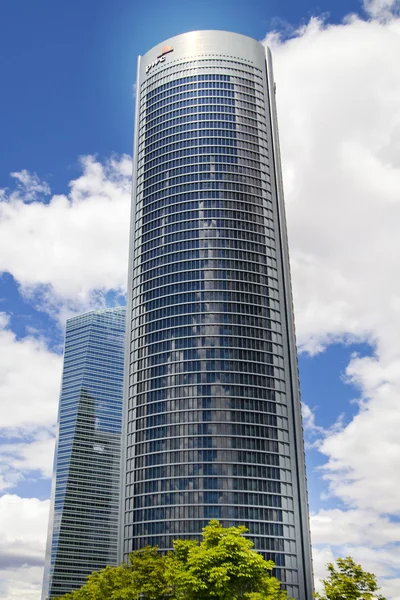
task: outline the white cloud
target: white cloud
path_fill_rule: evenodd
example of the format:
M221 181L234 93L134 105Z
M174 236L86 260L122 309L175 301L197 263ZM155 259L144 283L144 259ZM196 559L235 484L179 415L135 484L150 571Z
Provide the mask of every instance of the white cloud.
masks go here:
M359 545L364 544L375 547L391 543L396 542L400 539L400 523L392 523L388 517L379 516L376 511L370 510L343 510L336 508L327 510L322 509L316 514L311 515L311 523L313 543L319 545L324 545L329 544L332 546Z
M397 519L400 515L398 476L400 469L400 344L397 337L400 326L400 280L397 276L400 247L398 228L400 217L400 75L397 58L400 54L400 19L397 15L398 1L372 0L364 3L368 21L353 15L338 25L328 25L315 17L290 40L281 41L276 33L267 37L273 52L291 257L298 342L301 348L311 353L319 352L332 341L365 341L372 345L375 354L370 357L353 356L346 370L346 378L359 389L359 411L348 424L321 431L311 412L305 412L305 423L311 433L320 434L319 448L328 459L322 472L328 483L331 500L341 499L342 510L320 511L313 519L313 537L318 543L315 548L318 562L334 550L336 556L349 554L381 575L388 598L399 598L400 562L398 552L400 533Z
M41 593L43 574L43 567L21 566L23 567L15 568L0 569L0 600L39 600Z
M14 486L25 476L29 477L33 472L38 471L41 477L48 478L52 476L54 453L55 437L47 432L48 431L40 431L29 437L24 439L20 438L13 443L4 443L0 444L0 490L9 488Z
M391 19L394 13L399 11L400 3L399 5L399 0L364 0L363 5L365 10L369 15L371 17L385 22Z
M389 600L400 600L400 579L392 574L398 572L400 564L398 551L393 553L392 549L385 550L347 545L338 547L333 552L330 545L322 546L313 546L313 566L316 592L322 592L322 580L329 575L326 568L327 563L334 563L337 558L350 556L367 571L376 575L380 589L380 593Z
M327 26L315 19L295 38L282 43L274 41L273 47L290 238L298 339L301 347L313 352L334 339L366 340L376 344L376 357L372 359L353 358L347 374L359 387L365 406L347 428L329 436L322 449L330 456L329 473L340 467L340 480L347 466L352 473L354 465L350 464L358 448L361 462L365 465L362 478L371 488L368 502L379 502L383 509L386 495L380 493L380 474L397 471L396 449L400 449L393 430L400 426L400 412L395 405L395 398L400 390L397 365L400 354L397 333L400 322L400 281L396 276L400 246L398 223L400 219L400 166L398 150L400 146L400 75L396 58L400 53L400 20L395 18L385 24L357 19L343 25ZM390 450L394 462L387 466L387 447L392 443ZM386 509L393 510L392 500L388 498ZM359 465L353 475L359 480Z
M43 564L47 531L47 525L49 510L49 500L41 501L36 498L22 498L15 495L5 495L0 498L0 600L23 600L28 599L37 600L40 596L43 568Z
M0 540L0 566L10 566L12 560L16 566L26 564L42 565L47 533L47 524L49 513L49 500L42 501L35 498L22 498L16 495L7 494L0 497L0 529L2 533Z
M361 564L366 571L376 574L384 596L393 600L400 600L400 593L398 573L400 572L400 547L398 543L400 524L391 522L389 518L380 516L377 511L349 510L336 509L322 510L311 516L311 526L313 546L314 570L317 592L321 589L320 580L328 575L326 568L327 562L334 562L337 557L352 556L357 563Z
M131 161L127 156L112 159L103 164L89 156L82 159L83 174L77 179L70 182L70 191L68 195L53 195L48 203L39 202L39 193L49 193L48 187L25 171L13 174L20 184L16 191L7 194L4 190L0 200L0 271L11 273L29 297L39 299L40 307L52 313L62 312L61 321L72 312L82 311L102 303L102 295L110 289L115 289L124 293L127 279L127 247L129 224L129 212Z
M4 433L4 429L32 430L32 428L53 426L56 420L61 377L62 357L49 350L43 340L30 336L19 339L7 326L8 316L0 312L0 408L2 416L0 427L0 433Z
M11 195L11 200L16 200L22 197L24 202L28 202L36 200L43 196L49 195L51 192L49 185L47 183L40 180L36 173L32 174L25 169L19 172L14 172L10 174L18 183L17 188Z
M30 335L20 339L8 328L9 316L0 312L0 409L2 417L0 427L0 491L13 487L26 476L51 477L54 448L54 427L57 415L59 393L61 382L61 368L62 358L48 349L44 340Z
M326 565L329 563L334 562L336 557L333 553L331 548L327 546L321 548L319 547L313 546L312 552L313 560L313 569L315 585L315 592L321 592L322 588L321 580L327 576L327 572Z

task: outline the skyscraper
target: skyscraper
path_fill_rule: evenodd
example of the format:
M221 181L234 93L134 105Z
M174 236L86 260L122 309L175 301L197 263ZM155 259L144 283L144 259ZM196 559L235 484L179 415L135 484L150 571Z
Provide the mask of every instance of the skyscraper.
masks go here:
M67 320L62 383L60 400L50 516L42 596L43 600L64 594L82 586L89 574L108 565L117 563L117 551L122 397L124 353L125 307L91 312Z
M262 44L242 35L219 31L195 31L169 39L138 59L133 192L128 297L127 363L125 376L120 559L125 561L130 551L148 544L170 549L174 538L198 538L208 521L217 518L224 526L246 524L257 549L277 564L276 573L295 600L308 600L313 596L307 497L292 300L271 57Z

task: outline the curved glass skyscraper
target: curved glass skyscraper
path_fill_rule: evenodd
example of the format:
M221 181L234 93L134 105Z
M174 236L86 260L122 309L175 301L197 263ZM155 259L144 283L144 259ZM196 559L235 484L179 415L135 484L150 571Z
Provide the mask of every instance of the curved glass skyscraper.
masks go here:
M313 596L307 499L293 315L271 59L262 44L241 35L218 31L197 31L171 38L139 59L136 116L135 153L128 304L128 340L126 373L121 520L121 560L131 551L148 544L170 549L174 538L197 537L210 519L219 519L224 526L246 524L257 549L277 564L276 574L296 600L308 600Z

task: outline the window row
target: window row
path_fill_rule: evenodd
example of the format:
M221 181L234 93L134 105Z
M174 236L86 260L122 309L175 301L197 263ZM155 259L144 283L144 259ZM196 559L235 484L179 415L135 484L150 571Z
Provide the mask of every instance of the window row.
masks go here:
M158 161L151 167L147 166L145 171L142 158L141 162L141 166L139 166L137 176L139 180L145 174L147 180L158 173L163 173L167 170L184 167L187 165L192 165L196 166L200 165L213 163L215 165L219 165L223 168L238 166L246 172L247 168L254 170L255 174L260 174L260 161L247 158L244 154L236 156L226 156L219 154L198 154L194 153L188 156L183 156L177 160L166 156L164 162ZM268 165L263 165L262 172L270 173L270 170Z
M263 275L268 277L268 283L270 286L273 280L277 281L277 270L266 265L266 259L263 264L257 260L249 260L225 258L200 258L190 260L182 260L178 262L172 262L154 267L151 265L159 259L154 259L142 265L137 266L134 270L134 278L142 273L144 282L145 281L170 274L174 274L186 271L199 271L203 273L203 277L208 280L217 279L220 274L222 279L226 279L223 275L224 270L241 271L246 271ZM261 255L253 255L255 259L262 258ZM166 256L174 258L173 254ZM199 253L199 249L193 252ZM276 283L273 287L277 287Z
M132 316L136 321L133 326L149 324L154 321L159 321L168 317L173 317L185 315L190 315L194 318L185 318L175 323L179 325L189 324L193 325L207 323L211 325L230 323L237 323L250 324L275 330L277 328L264 321L242 319L236 315L250 315L262 319L270 319L281 324L281 317L280 312L271 308L272 302L263 302L263 297L259 295L260 302L251 304L236 302L234 298L230 301L224 301L221 296L221 292L199 292L197 301L193 301L190 297L187 301L174 301L180 295L164 297L170 304L161 308L154 308L159 301L151 301L152 306L143 304L139 307L132 310ZM161 325L152 325L148 331L165 327ZM183 298L190 295L187 293L179 297ZM110 382L116 381L111 377Z
M194 422L221 421L232 421L254 423L264 423L263 416L266 412L272 415L288 416L286 406L275 401L258 400L245 398L215 397L205 398L199 397L187 399L173 399L167 398L162 401L147 404L139 400L137 408L128 411L129 433L134 426L132 423L134 419L146 417L150 419L154 416L159 416L169 421L189 423ZM161 424L165 421L154 422L154 425Z
M148 410L150 410L149 405L153 402L163 401L167 400L174 403L176 410L186 410L192 408L212 408L219 397L224 398L226 394L226 401L245 402L249 399L257 401L263 401L267 400L279 402L286 404L286 400L285 396L272 389L259 388L236 386L228 386L220 389L220 386L216 386L208 384L202 384L192 388L185 386L181 388L177 387L171 390L153 390L143 394L134 395L134 406L146 405ZM233 400L236 398L240 400Z
M176 438L158 438L152 441L136 442L135 449L135 456L147 455L159 452L169 452L181 450L202 449L235 450L246 451L250 450L260 452L269 452L269 444L270 440L250 438L216 437L212 438L204 437ZM265 464L291 469L290 460L284 456L279 457L269 454ZM146 437L141 434L141 438Z
M238 385L244 385L262 387L274 389L278 391L285 391L285 386L284 381L260 375L226 372L208 372L206 373L198 372L190 373L172 375L144 380L137 383L137 392L138 394L155 389L185 385L193 385L207 383L211 383L223 385L227 384Z
M215 130L228 131L232 131L238 133L247 133L251 134L258 139L262 139L264 144L269 140L266 125L257 118L257 114L252 112L248 113L242 111L238 112L233 110L218 112L220 107L208 106L210 107L194 106L186 111L183 116L181 111L173 111L173 115L177 112L180 116L171 117L171 114L167 114L162 117L144 123L141 128L142 132L138 140L141 149L146 144L152 143L153 138L157 135L157 140L167 138L169 130L175 122L174 128L179 132L195 130L203 131L207 128L211 137L215 136ZM191 124L185 129L183 129L184 125ZM205 113L205 109L209 111Z
M186 165L182 165L171 168L166 167L155 174L151 174L146 173L146 186L152 185L167 178L172 178L186 174L197 173L204 173L221 174L228 175L233 178L240 177L244 178L249 177L253 178L254 182L260 181L262 177L269 176L269 172L260 171L260 168L247 167L237 163L232 164L228 163L218 162L211 160L206 162L196 163L193 162ZM236 180L243 181L241 178Z
M195 102L189 106L172 108L166 115L159 111L159 114L150 116L144 116L139 123L139 131L141 135L145 131L150 133L154 128L160 125L163 129L167 123L179 123L186 122L186 118L191 115L195 115L201 121L204 115L205 120L221 119L222 121L226 117L233 117L236 122L238 116L247 118L251 122L257 124L259 120L256 112L252 111L245 117L244 111L237 111L232 103L220 105L199 105Z
M280 305L278 301L270 297L268 287L263 284L255 284L247 282L227 280L212 280L211 282L203 280L192 280L159 287L145 292L135 289L135 296L141 304L148 302L154 299L186 292L190 290L199 294L201 299L205 298L210 299L221 293L230 295L223 297L227 300L232 301L235 294L244 293L253 295L259 297L265 298L266 305L278 310Z
M247 94L241 93L234 93L229 91L208 89L197 92L184 92L171 95L163 101L156 101L150 105L147 103L140 111L140 120L147 117L159 116L161 114L165 114L177 108L192 106L193 104L202 105L212 104L230 106L237 108L246 109L257 111L265 110L265 103L263 98L255 98Z
M223 73L221 73L222 65L220 61L208 59L197 59L187 61L169 66L165 70L165 65L161 72L155 74L144 81L141 86L141 93L155 91L164 89L163 85L174 85L177 79L183 83L194 81L223 81L241 84L264 90L263 80L258 69L233 60L223 60ZM239 68L232 68L232 64Z
M200 130L201 131L205 130L210 131L220 130L224 132L229 131L247 133L267 139L266 131L266 127L259 127L256 122L247 123L239 122L230 115L225 115L229 118L223 119L206 119L205 116L208 113L201 113L203 118L198 119L196 114L192 113L189 117L178 124L173 124L170 120L162 126L152 127L149 131L149 127L144 127L139 135L139 141L140 147L144 142L147 146L159 140L184 132ZM213 135L213 133L207 133L207 135Z
M181 283L193 281L210 281L209 277L210 273L203 270L196 270L178 272L171 274L149 277L149 273L140 273L136 275L133 281L133 288L135 296L171 284L177 285ZM260 285L268 287L268 296L277 300L281 299L278 292L278 282L276 277L267 277L266 274L261 274L250 271L241 271L233 268L231 269L212 269L212 284L215 285L217 281L224 282L242 282L246 284L251 284L256 286ZM255 292L260 291L254 287Z
M156 117L165 116L174 112L178 109L196 107L200 111L200 107L204 107L204 112L210 112L213 106L217 107L218 111L223 112L224 108L228 107L235 110L236 114L247 116L250 111L255 115L262 113L265 109L265 103L261 100L257 100L239 99L218 94L199 97L188 97L182 100L178 95L171 99L171 102L165 103L159 103L146 110L143 110L140 116L141 122L144 119L151 121Z
M231 189L237 191L244 191L250 194L262 194L265 184L259 179L254 178L247 175L238 175L230 173L217 172L213 171L211 167L207 172L188 174L173 177L167 174L163 180L157 183L150 185L144 185L144 198L154 197L156 192L169 190L173 194L180 193L180 190L185 189L184 184L191 183L196 183L199 187L194 189L222 189L226 191ZM263 181L270 181L269 176L265 176ZM140 186L137 187L138 191L140 191ZM149 204L146 200L145 204Z
M256 327L262 330L269 330L281 333L282 328L279 322L260 316L250 316L245 314L221 313L195 312L191 314L181 315L159 319L146 323L145 317L139 317L140 321L134 324L138 329L136 333L137 337L141 337L145 335L149 336L153 333L162 330L166 330L187 325L191 326L190 336L198 332L204 334L201 327L206 328L205 331L215 335L217 326L221 335L231 335L230 330L223 326L237 326L251 328ZM152 338L146 338L146 344L151 342ZM258 337L263 338L263 334L259 332Z
M173 81L167 86L161 86L141 95L141 106L150 106L156 101L164 99L173 94L184 92L191 92L199 90L210 90L214 91L218 90L229 91L242 92L254 97L264 98L264 90L255 88L254 82L251 82L253 85L233 83L228 81L210 81L205 80L201 81L194 77L190 82L184 82L179 77Z
M282 508L282 500L280 496L240 492L235 492L219 490L220 491L190 491L170 492L162 494L154 494L142 496L138 495L134 495L134 509L175 505L178 506L182 505L213 504L236 505L277 508Z
M126 513L127 522L142 522L158 520L187 519L197 518L220 519L226 518L243 520L246 519L273 522L283 522L283 511L278 509L258 508L235 506L200 505L200 506L155 507L150 509L132 509L134 510L130 521L130 513Z
M275 374L274 368L283 366L283 359L277 356L261 354L255 355L256 360L246 359L245 356L250 356L250 352L233 351L229 350L226 355L212 348L203 349L198 348L183 351L177 350L171 350L170 352L148 357L137 359L137 353L131 353L131 363L135 362L135 367L138 371L144 369L153 369L164 365L168 368L175 369L172 365L179 365L183 362L182 370L192 371L194 366L200 361L202 370L220 370L228 370L231 366L233 370L238 370L242 372L250 372L251 367L247 366L252 362L256 365L271 366L271 374ZM238 362L246 363L245 371L243 371ZM103 413L107 416L112 407L111 407Z
M239 232L245 232L261 234L273 240L275 239L275 233L273 229L257 223L246 221L223 219L202 219L197 218L189 221L180 221L171 224L167 224L154 228L149 231L143 233L140 227L137 228L137 233L140 237L138 243L142 242L144 243L156 237L158 237L179 231L184 231L192 229L196 229L204 235L205 233L210 234L217 231L221 237L228 237L226 230L230 229ZM238 233L235 237L241 237Z
M174 128L191 123L206 123L206 126L211 128L218 127L222 128L228 125L244 127L250 127L250 130L267 132L267 126L253 115L248 117L236 114L234 110L227 112L218 112L216 109L210 112L198 111L193 107L183 116L179 116L172 118L157 119L150 121L144 120L139 130L139 138L141 141L144 135L150 138L168 128Z
M217 88L210 86L187 90L180 88L174 88L151 99L147 98L142 104L139 110L140 118L151 113L164 105L169 105L174 102L187 99L201 102L203 99L224 98L235 100L239 99L251 103L250 105L264 107L264 98L262 94L257 95L249 93L245 91L234 90L232 85L229 89Z
M208 96L209 97L217 96L238 99L242 99L262 106L265 100L265 94L264 90L240 84L224 83L198 83L194 82L185 84L181 84L178 78L175 85L166 90L154 90L154 95L142 94L140 100L140 114L150 111L156 106L161 105L162 101L167 102L175 98L191 98Z
M237 478L199 477L191 477L184 479L164 479L148 481L136 484L128 491L128 496L135 496L145 494L153 494L163 492L190 490L227 490L250 491L262 492L270 494L278 494L281 498L281 483L276 481Z
M218 82L241 83L254 89L257 84L260 88L260 83L255 83L254 79L232 77L231 75L218 73L210 73L206 74L198 74L176 78L162 84L159 84L154 90L147 93L152 94L157 93L158 90L164 90L175 86L177 81L183 84L194 82L202 82L211 81L216 83ZM189 62L184 64L190 64Z
M165 83L176 80L178 78L188 78L192 76L200 77L204 75L214 81L221 80L240 83L248 81L254 81L257 86L263 85L262 71L249 61L244 60L233 56L220 55L218 58L206 56L189 59L183 59L162 65L162 68L152 73L141 85L141 91L148 90L152 90ZM213 79L217 77L227 77L230 79Z
M168 254L177 254L184 251L196 249L204 256L213 253L226 256L234 252L236 257L238 252L245 253L245 256L239 256L243 258L256 255L266 256L267 265L275 269L277 268L277 263L275 258L275 252L267 252L265 246L251 242L247 242L242 240L228 240L215 238L207 239L201 239L197 238L188 239L184 241L166 244L141 253L140 261L144 263L151 259L159 257ZM224 289L230 289L225 284Z
M261 128L257 129L249 126L236 123L234 127L219 127L216 125L209 127L207 122L200 121L187 126L182 125L175 128L178 132L174 133L167 128L150 137L145 133L138 142L138 152L146 155L151 152L156 148L187 139L203 140L207 137L210 141L207 143L222 144L227 140L247 141L266 146L268 141L268 136ZM227 146L231 143L227 141ZM204 141L200 142L204 145Z
M250 227L254 224L259 224L261 229L268 226L272 231L274 228L274 222L264 217L264 215L260 215L246 211L241 212L224 208L204 209L201 207L201 203L197 202L197 206L195 210L178 212L180 207L178 206L178 211L171 210L167 207L151 213L136 221L136 225L141 231L142 235L161 227L167 227L177 223L193 221L197 222L200 229L202 223L204 223L213 229L220 227L224 227L226 223L236 220ZM196 186L196 184L187 184L181 187L191 190L191 186Z
M262 305L230 302L225 302L218 299L218 293L206 300L206 296L202 302L199 297L198 302L192 302L172 304L159 309L148 309L148 307L142 306L138 324L143 325L169 317L173 317L181 315L196 315L203 314L207 315L201 319L201 322L208 322L213 324L220 323L231 323L236 322L236 318L230 319L229 315L249 315L265 319L271 319L279 323L281 322L281 316L279 312ZM182 324L193 322L193 319L186 320L179 323ZM265 323L259 323L262 327ZM207 306L211 302L212 306ZM196 316L195 322L197 322Z
M163 248L173 243L190 241L191 244L193 240L198 241L199 246L206 243L210 246L233 248L243 248L252 251L260 251L267 254L267 256L276 257L276 252L271 241L264 236L266 235L260 235L236 230L218 231L212 230L207 232L207 238L204 231L197 229L193 229L166 235L161 234L158 238L154 237L151 241L136 246L135 257L139 256L141 252L145 253L153 248Z
M147 167L150 167L151 162L166 154L170 155L175 152L183 149L187 152L195 150L200 153L201 151L206 154L235 154L239 151L252 152L253 154L249 157L256 158L262 153L267 154L267 147L263 144L261 140L256 143L250 141L246 141L238 135L232 139L227 136L219 137L182 137L182 141L160 145L158 143L154 145L155 149L150 151L146 147L145 151L139 151L139 159L143 158ZM248 134L240 134L241 137Z
M165 151L161 156L146 157L146 161L144 155L138 157L138 161L139 173L143 167L147 173L156 166L169 162L171 164L178 164L182 158L191 157L195 157L198 161L202 155L220 156L227 162L231 157L237 162L241 162L245 165L244 161L248 160L250 164L254 164L255 168L260 165L260 158L263 158L265 162L269 156L268 151L265 147L261 157L259 148L255 151L251 151L242 144L236 144L236 146L218 145L203 146L199 145L193 146L189 146L185 143L180 145L178 150L171 148Z
M140 353L132 353L132 359L135 360L139 359L138 368L148 368L160 364L200 359L203 360L243 360L249 362L268 364L281 366L281 357L275 356L271 353L246 349L242 349L207 345L204 347L198 342L194 341L193 345L189 348L176 348L175 345L167 351L162 352L160 347L157 354L149 355L146 348L140 348Z
M144 271L160 266L164 266L168 264L172 264L186 260L195 259L206 261L207 269L209 265L213 265L215 260L222 260L247 261L263 265L268 265L276 278L277 276L276 262L270 259L267 263L267 256L263 253L255 253L244 250L230 249L218 249L212 247L184 249L173 252L167 252L154 258L146 257L141 257L140 265ZM223 293L219 294L217 293L215 297L219 296L223 297ZM198 294L193 299L200 299Z
M131 428L136 435L136 438L128 436L128 440L135 440L136 443L158 439L162 441L166 438L186 438L182 440L177 440L177 450L180 450L180 444L202 444L194 447L219 448L220 436L229 438L240 437L238 438L251 437L259 439L265 439L278 440L278 434L275 428L278 426L287 430L288 426L287 419L266 413L267 421L271 421L270 425L256 425L248 423L224 422L218 423L214 421L210 422L190 423L177 424L171 423L160 426L152 427L147 425L147 418L139 419L133 422ZM267 462L264 464L274 464L278 466L276 463ZM192 436L200 436L195 438ZM159 451L163 451L162 447Z
M136 419L128 424L128 433L133 433L143 429L149 432L149 439L154 439L150 430L155 427L162 427L165 437L169 437L189 435L237 435L237 430L242 431L241 435L253 435L253 424L278 427L288 429L288 423L286 419L265 411L260 413L254 412L227 410L217 410L189 411L167 412L151 415L145 414L141 416L137 414ZM246 425L251 425L250 429ZM156 437L160 437L157 433Z
M266 145L267 136L260 132L252 133L246 133L238 127L234 129L223 129L215 128L211 129L201 128L189 128L177 134L168 134L167 130L163 135L159 134L159 138L152 143L145 136L142 142L138 146L139 155L150 156L154 150L183 141L185 142L189 141L193 142L187 146L200 145L206 145L211 144L232 146L234 141L241 142L252 142L257 149L259 145Z
M253 451L222 449L210 449L195 448L191 449L171 451L139 456L135 456L135 469L148 468L159 465L181 465L185 463L210 462L231 462L237 465L241 463L254 466L258 465L263 466L268 466L269 472L268 479L272 479L291 482L291 476L290 471L282 468L273 467L269 467L270 461L270 456L268 453Z
M259 194L253 194L248 191L244 193L233 190L221 190L202 190L202 194L191 192L178 192L171 196L167 196L157 200L152 200L149 198L141 198L137 207L137 218L143 215L147 215L153 211L166 207L170 211L179 211L186 208L199 209L235 209L252 213L264 214L272 219L273 215L272 204L269 197L271 192L263 190L261 198Z
M140 522L134 526L135 537L137 536L161 534L169 533L170 534L197 534L200 536L202 529L208 525L208 521L194 520L190 520L186 522L183 520L175 521L159 521L140 524ZM249 530L249 535L279 536L281 537L266 537L265 542L264 549L280 551L293 552L292 547L293 541L281 539L283 535L283 526L278 524L268 523L251 523L244 523ZM255 542L261 544L263 540L254 539ZM225 526L231 526L231 523L221 524ZM182 535L178 536L183 539Z
M143 347L166 340L186 338L212 336L231 337L235 339L239 337L248 339L253 338L256 342L259 340L265 340L277 343L282 345L282 335L278 332L273 332L272 330L258 327L247 327L243 325L238 326L230 324L224 324L219 326L217 331L209 325L200 323L193 326L176 326L172 328L167 328L154 332L148 333L143 326L136 333L138 341L138 347Z
M264 115L264 107L257 106L252 102L244 102L241 100L233 100L230 98L196 98L188 100L184 100L173 102L163 107L148 113L145 112L141 117L141 123L145 123L149 128L169 117L170 119L188 114L199 113L222 113L233 114L237 117L253 118L255 120L262 120L265 124Z
M167 401L151 406L138 405L134 422L132 419L133 415L129 414L128 432L162 425L181 424L195 425L191 435L204 434L224 434L228 431L230 423L238 423L270 425L288 428L287 420L277 417L277 404L272 402L254 402L250 403L243 399L231 399L221 397L219 403L215 402L214 410L197 410L188 410L189 406L185 406L185 410L177 410L175 400ZM251 404L259 404L260 411L251 410ZM240 410L233 410L235 403ZM229 402L233 400L237 402Z
M292 495L292 488L290 478L285 482L286 477L282 479L280 470L273 467L262 465L257 465L255 461L251 464L240 464L236 462L227 462L226 460L218 462L204 461L204 456L214 455L213 451L191 451L190 458L194 458L194 454L200 458L200 462L191 460L184 464L169 464L162 466L149 467L145 466L138 469L133 458L128 458L126 462L127 470L127 484L137 483L143 481L176 478L185 478L198 475L228 476L237 477L280 481L282 495Z
M128 447L129 457L126 463L134 459L134 468L137 470L144 468L148 469L159 465L166 467L173 465L184 465L185 463L210 462L215 462L232 463L236 465L244 464L254 466L263 466L268 469L267 478L283 481L291 482L291 473L289 468L278 468L274 466L269 466L271 462L270 454L262 451L250 451L237 449L221 448L203 448L202 446L183 450L174 450L162 451L147 455L136 456L136 447L128 443ZM277 438L276 430L271 429L271 436L274 431ZM287 432L279 432L284 434ZM81 494L77 499L83 495Z
M260 363L249 363L245 361L240 361L222 360L220 361L199 359L190 361L168 363L143 369L137 368L137 381L152 379L156 380L163 377L171 377L177 375L197 373L197 372L206 374L215 372L215 379L218 379L218 373L222 379L224 373L239 373L263 375L267 375L274 377L283 378L284 372L282 369L271 365Z
M160 93L150 98L147 96L141 98L139 113L141 117L166 104L169 104L177 100L219 97L235 99L235 91L233 85L228 85L225 87L217 85L196 86L190 85L181 85ZM254 94L247 94L243 91L250 102L257 102ZM260 93L260 102L263 99Z

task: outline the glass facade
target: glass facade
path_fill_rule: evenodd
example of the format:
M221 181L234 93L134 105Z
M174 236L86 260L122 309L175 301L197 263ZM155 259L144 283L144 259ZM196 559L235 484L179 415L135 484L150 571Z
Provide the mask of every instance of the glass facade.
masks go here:
M42 599L46 600L81 587L89 574L108 565L117 563L117 554L120 450L125 327L126 312L124 307L92 312L69 319L66 328L63 375L62 380L51 506Z
M276 563L276 574L296 600L308 600L312 593L310 548L305 474L287 246L277 144L272 73L262 45L244 36L222 32L194 32L169 39L166 46L155 48L139 60L130 262L128 356L125 386L120 558L125 561L129 552L148 544L170 550L174 538L198 538L209 519L219 519L223 525L246 524L257 549Z

